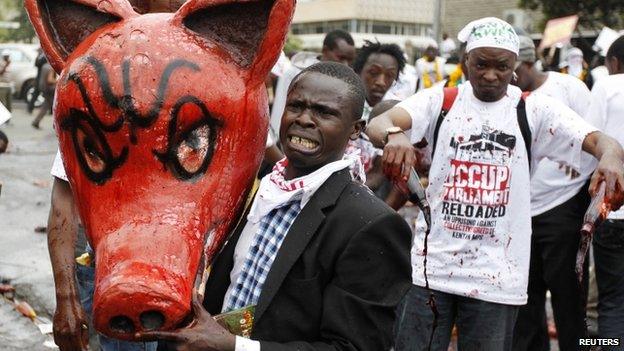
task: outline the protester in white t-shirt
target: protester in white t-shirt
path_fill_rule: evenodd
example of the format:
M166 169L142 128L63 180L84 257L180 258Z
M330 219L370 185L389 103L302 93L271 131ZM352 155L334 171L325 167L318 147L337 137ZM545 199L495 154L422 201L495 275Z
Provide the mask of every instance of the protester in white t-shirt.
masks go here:
M438 327L433 342L434 350L447 350L453 323L458 327L460 349L510 350L518 306L526 304L530 247L530 179L529 162L534 170L540 160L547 157L576 169L580 167L581 149L601 158L589 189L595 193L599 181L606 179L607 184L624 183L624 151L615 140L599 132L562 103L537 92L526 98L526 117L532 136L529 161L519 123L517 109L521 100L521 90L510 85L518 51L518 38L511 26L500 19L485 18L470 23L459 34L458 39L467 42L467 66L470 83L461 85L454 103L440 127L430 170L427 196L432 212L432 226L426 251L424 245L425 232L417 231L412 252L413 281L415 285L408 294L399 312L404 317L398 326L397 350L426 348L431 333L433 314L425 305L429 298L427 279L439 312ZM443 100L442 89L430 89L418 93L372 121L366 131L375 145L384 146L383 163L387 174L397 181L405 181L415 163L415 152L412 144L425 137L431 143ZM611 196L622 191L611 185L607 192Z
M447 33L443 33L443 38L442 36L443 41L440 44L440 54L443 58L448 59L453 53L457 48L455 41L451 38L449 37Z
M406 64L404 53L398 45L394 44L384 44L377 42L366 41L362 47L353 63L353 69L360 77L364 84L366 95L366 107L363 116L364 121L367 122L371 109L385 98L390 89L403 71Z
M593 244L595 268L599 299L598 306L598 333L600 338L619 338L621 343L624 338L624 209L610 213L608 218L596 231ZM612 43L607 53L606 63L611 75L603 78L596 82L592 89L591 96L591 103L588 114L588 120L624 145L624 35ZM606 346L604 350L621 350L624 345L620 344L619 348Z
M391 86L395 83L406 64L406 60L403 52L399 46L395 44L382 44L378 42L374 42L366 41L360 50L353 64L353 69L358 75L363 83L365 90L365 104L362 116L364 122L368 121L372 108L382 101L388 93ZM349 141L349 146L356 148L360 150L360 157L366 171L368 171L372 168L374 159L380 154L380 150L373 147L365 135L360 135L357 139Z
M321 61L329 61L338 62L350 66L355 58L356 52L353 39L348 32L341 30L335 30L330 32L325 36L321 54L309 52L301 52L292 57L290 67L286 69L278 80L275 92L270 119L270 130L277 141L280 124L285 107L286 98L290 84L294 77L305 68Z
M442 82L445 77L445 67L446 59L437 56L438 52L437 46L431 45L426 48L424 56L417 60L415 66L418 79L418 90L429 88L433 86L438 82Z
M561 165L546 158L539 161L531 173L531 206L532 226L531 249L528 290L528 303L520 308L514 332L513 350L518 351L544 350L544 345L548 345L549 336L547 324L535 322L546 320L546 292L550 291L560 350L575 350L578 346L578 340L585 337L585 313L586 289L579 285L575 271L576 256L581 238L580 229L589 200L586 185L596 165L595 159L585 152L581 158L581 167L579 171ZM515 83L522 91L547 95L569 107L580 116L584 117L590 102L590 92L584 83L572 76L556 72L542 72L535 67L536 57L534 44L531 38L521 35L516 71L517 77Z

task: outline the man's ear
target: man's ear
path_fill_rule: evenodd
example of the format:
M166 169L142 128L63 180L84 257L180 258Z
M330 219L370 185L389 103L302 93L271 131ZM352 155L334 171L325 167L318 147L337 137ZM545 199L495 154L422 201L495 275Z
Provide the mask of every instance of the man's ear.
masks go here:
M359 119L353 123L353 129L351 134L350 137L351 140L357 140L362 133L364 133L365 127L366 127L366 123L363 119Z
M328 46L324 45L323 45L321 50L321 54L324 58L325 57L327 52L331 51L331 50Z
M282 49L294 10L295 0L189 0L179 9L174 18L174 22L184 26L198 36L216 44L231 57L234 62L249 73L249 77L256 83L261 83L277 60Z
M613 75L614 74L622 73L624 70L624 62L620 61L616 56L610 56L612 57L607 57L605 60L605 66L607 67L609 74Z
M120 21L124 18L137 15L133 10L127 0L25 0L25 8L39 38L44 52L55 71L60 73L67 64L67 59L80 43L92 34L106 25Z

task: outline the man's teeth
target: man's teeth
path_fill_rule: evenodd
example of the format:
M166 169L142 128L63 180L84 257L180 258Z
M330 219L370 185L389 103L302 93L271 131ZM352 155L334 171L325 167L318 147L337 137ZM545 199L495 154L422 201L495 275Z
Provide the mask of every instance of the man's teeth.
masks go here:
M295 136L291 136L290 141L294 144L296 144L304 147L308 149L313 149L317 147L318 143L314 141L308 139Z

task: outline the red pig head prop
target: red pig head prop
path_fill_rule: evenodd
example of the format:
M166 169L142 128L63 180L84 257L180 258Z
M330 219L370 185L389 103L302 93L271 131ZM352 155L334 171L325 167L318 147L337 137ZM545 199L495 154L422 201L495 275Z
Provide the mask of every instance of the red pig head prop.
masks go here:
M173 13L138 13L129 0L25 0L25 6L51 64L60 75L57 85L54 118L61 153L80 216L95 252L96 276L94 303L94 323L97 330L114 338L131 339L136 331L174 329L190 311L192 290L205 265L221 247L238 218L262 158L268 127L268 106L264 80L280 53L294 9L294 0L189 0Z

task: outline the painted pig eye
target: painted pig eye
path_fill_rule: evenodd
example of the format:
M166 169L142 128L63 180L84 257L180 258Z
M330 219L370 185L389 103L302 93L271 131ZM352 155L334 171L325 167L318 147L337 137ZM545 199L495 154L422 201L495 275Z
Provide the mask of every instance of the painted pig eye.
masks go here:
M62 129L68 131L71 136L78 163L88 179L100 185L106 182L112 175L113 170L119 167L126 160L128 149L124 147L119 156L115 157L101 129L96 121L88 114L76 109L71 109L68 117L64 119L61 125Z
M212 117L203 102L192 96L184 96L178 100L172 111L169 127L167 151L163 152L153 151L160 161L169 169L176 178L183 180L193 180L206 172L212 159L217 138L217 129L222 125L220 121Z
M83 130L79 128L76 132L76 137L78 140L79 153L81 154L84 159L87 166L90 170L96 173L102 173L106 168L106 163L104 154L97 142L92 139L92 137L88 136Z
M183 169L190 174L197 174L202 168L210 150L210 133L211 131L209 125L203 124L190 131L182 140L177 148L177 159Z

